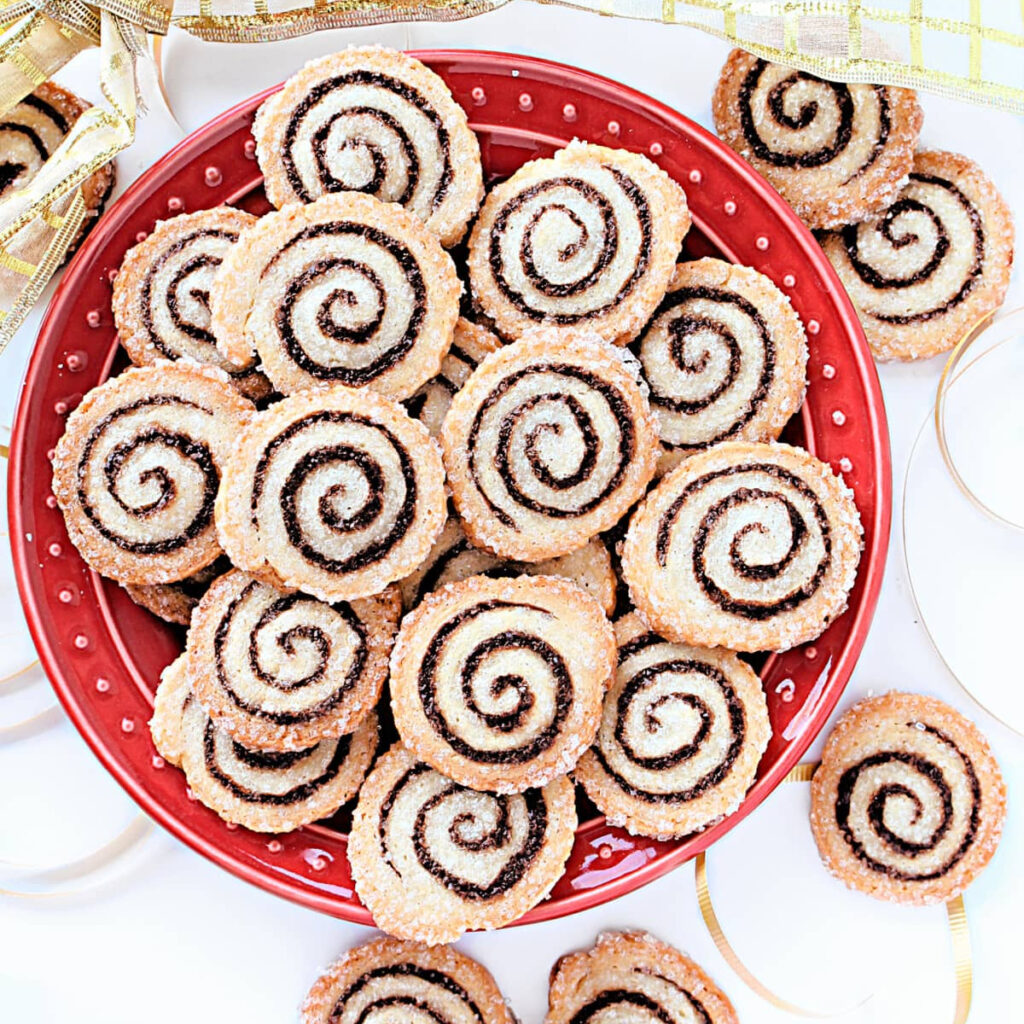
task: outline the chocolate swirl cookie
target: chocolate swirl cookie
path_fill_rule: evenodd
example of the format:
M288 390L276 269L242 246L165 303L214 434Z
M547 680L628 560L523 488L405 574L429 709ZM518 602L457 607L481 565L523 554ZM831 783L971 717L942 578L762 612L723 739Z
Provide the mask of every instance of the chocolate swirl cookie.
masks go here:
M963 891L991 859L998 844L1006 814L1006 792L1001 773L988 744L977 728L954 709L935 698L895 692L861 701L841 717L825 745L821 763L812 781L811 825L825 867L847 885L875 897L897 903L926 904L947 901Z
M476 575L430 594L404 619L392 655L390 680L393 715L401 739L413 754L463 785L506 793L543 785L568 771L593 740L599 722L603 694L615 671L615 642L612 628L597 602L566 580L545 576L492 579Z
M186 661L184 654L165 670L156 696L154 717L151 728L158 751L171 763L181 763L191 794L225 820L259 832L287 832L330 815L356 794L368 770L378 743L377 717L372 711L354 733L322 741L309 749L286 752L266 751L245 747L215 725L189 689Z
M649 631L638 615L630 614L616 622L619 664L616 679L606 697L602 719L594 746L582 756L574 771L575 778L611 823L625 827L632 833L665 839L695 833L735 810L753 781L759 761L772 735L766 700L757 674L736 655L721 648L708 649L670 643Z
M213 581L231 569L231 565L226 557L222 556L194 574L176 582L165 584L142 584L126 585L124 589L133 602L168 622L186 626L190 624L193 611Z
M543 788L518 794L501 795L465 788L419 762L400 743L379 758L362 788L353 817L348 849L355 889L381 929L397 937L435 944L454 941L467 929L494 929L517 919L543 899L561 875L572 847L577 820L573 787L568 778L560 777Z
M488 194L471 235L468 264L473 298L503 336L515 338L537 324L589 329L607 341L623 343L636 336L663 296L691 221L684 192L668 175L642 155L576 142L547 159L528 162Z
M607 932L600 935L593 948L564 956L552 968L546 1024L672 1024L739 1024L736 1012L726 996L700 967L673 947L644 932Z
M453 498L470 540L502 557L534 562L566 554L580 547L599 532L612 526L643 493L654 472L659 454L656 423L637 377L638 368L625 360L633 358L589 335L563 336L543 328L487 357L455 397L442 427L441 440Z
M218 726L247 747L280 751L303 750L322 740L354 731L377 703L387 672L389 651L397 628L401 605L396 587L357 602L329 605L299 592L283 592L237 570L217 579L200 602L187 637L189 682L193 693Z
M515 1020L490 973L482 965L449 946L435 947L384 937L349 950L318 978L300 1009L301 1024L467 1024L515 1024Z
M889 86L832 82L770 62L738 49L732 51L723 68L711 105L718 135L773 185L811 229L830 228L869 217L886 208L895 198L910 172L923 118L915 91Z
M216 505L216 521L226 551L236 567L305 591L330 603L371 596L413 571L426 557L445 521L444 471L438 447L421 424L411 419L400 405L372 392L336 387L292 396L257 414L237 442Z
M326 194L345 191L365 192L385 202L398 203L420 219L447 247L460 241L484 194L479 145L463 110L455 101L443 80L419 61L400 52L376 46L354 47L310 62L259 109L252 129L268 198L277 208L293 202L309 203Z
M423 422L434 437L438 436L454 395L462 388L471 374L487 356L501 347L501 341L491 331L460 316L456 324L452 344L442 363L440 373L421 387L415 394L404 403L411 415Z
M47 81L16 103L0 117L0 200L18 189L26 187L61 144L75 123L91 104L53 82ZM103 165L81 184L81 190L86 210L85 219L67 254L67 259L75 251L103 210L115 183L115 164L110 162Z
M641 337L631 347L640 360L665 452L658 466L662 473L672 468L689 454L724 440L770 441L777 439L787 421L801 405L806 386L807 349L803 325L786 296L768 278L752 269L710 258L678 265L668 292Z
M450 257L419 220L401 208L353 191L326 196L307 206L292 205L264 217L240 236L217 272L210 292L211 328L223 355L239 367L251 366L255 351L275 388L283 394L324 386L370 387L397 400L406 399L441 370L442 359L450 347L459 311L460 283Z
M570 581L597 600L607 615L615 608L617 580L613 570L609 553L601 539L595 538L579 549L567 555L535 563L513 562L500 559L473 545L467 539L457 516L450 509L448 521L423 564L400 584L404 609L408 611L416 607L424 596L445 586L475 575L504 578L526 575L543 575L556 576Z
M918 152L910 179L897 198L881 216L865 223L849 225L821 237L822 245L854 303L876 359L923 359L951 348L983 316L999 307L1005 297L1012 269L1014 238L1012 214L992 183L976 164L957 154L934 151Z
M100 574L126 584L164 583L184 579L213 562L220 553L213 512L223 466L253 408L232 386L224 374L209 367L166 363L151 367L133 368L91 390L67 420L66 429L55 449L53 491L63 513L69 536L85 561Z
M658 633L675 642L745 651L785 650L816 637L845 609L862 550L862 527L852 494L829 467L801 449L785 445L726 442L686 459L651 492L632 518L622 554L622 569L635 605Z
M254 366L241 370L219 353L210 329L210 292L214 276L229 248L236 242L242 230L256 223L257 218L243 211L223 206L159 222L145 240L127 251L114 283L112 308L120 340L135 365L151 365L162 360L184 359L215 366L229 374L240 391L255 402L268 396L272 388L268 379Z

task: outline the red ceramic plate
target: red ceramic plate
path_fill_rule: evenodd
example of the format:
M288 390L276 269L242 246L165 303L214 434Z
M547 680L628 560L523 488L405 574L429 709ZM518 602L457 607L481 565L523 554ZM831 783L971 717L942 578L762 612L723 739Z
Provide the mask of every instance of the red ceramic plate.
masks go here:
M484 52L432 51L417 54L446 80L479 136L486 171L492 180L577 138L647 153L686 188L695 224L685 246L691 255L717 255L764 271L784 289L807 325L811 350L807 402L788 434L840 470L854 490L866 531L866 549L849 610L813 645L768 658L762 669L774 733L755 784L737 813L705 832L681 841L655 842L610 827L586 805L568 869L549 899L522 919L534 922L594 906L645 884L706 848L760 803L802 755L833 710L862 647L877 599L885 562L891 506L890 461L883 405L873 364L852 307L819 246L773 190L727 148L687 118L646 96L595 75L536 59ZM181 649L182 635L134 605L119 588L88 570L69 542L51 491L50 452L63 430L65 414L90 389L123 364L110 314L110 279L128 249L163 217L228 202L259 213L267 209L250 133L251 119L265 94L247 100L197 131L139 179L104 217L69 267L49 309L30 363L13 433L9 509L15 566L26 615L43 664L68 713L103 763L146 812L187 844L242 878L305 905L362 924L371 920L353 892L342 825L319 824L278 838L233 829L188 796L182 774L158 759L146 729L159 672Z

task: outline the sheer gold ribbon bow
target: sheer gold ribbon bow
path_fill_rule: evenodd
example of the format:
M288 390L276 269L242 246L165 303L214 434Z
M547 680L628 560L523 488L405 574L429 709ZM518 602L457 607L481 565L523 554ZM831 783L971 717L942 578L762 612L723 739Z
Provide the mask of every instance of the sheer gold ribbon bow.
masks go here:
M90 5L77 0L0 0L0 114L4 114L75 55L97 45L101 53L100 86L107 105L91 107L76 121L58 149L29 182L0 201L0 348L1 352L61 262L87 214L79 186L134 139L137 108L136 58L146 52L147 33L167 33L173 0L104 0Z

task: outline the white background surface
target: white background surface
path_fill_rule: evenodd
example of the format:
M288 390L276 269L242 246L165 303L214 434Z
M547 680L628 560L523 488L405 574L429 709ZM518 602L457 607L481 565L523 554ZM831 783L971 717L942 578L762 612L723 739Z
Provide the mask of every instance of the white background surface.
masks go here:
M89 895L41 901L0 896L0 1020L28 1024L71 1019L78 1024L170 1024L181 1020L268 1023L295 1020L296 1006L323 965L372 932L294 906L235 879L157 829L114 881ZM773 990L806 1007L837 1012L847 1024L938 1024L952 1019L954 988L944 910L894 908L847 891L820 868L807 822L807 786L785 786L713 849L708 862L720 919L741 957ZM477 47L535 54L598 71L651 94L710 127L710 94L727 47L691 30L633 23L518 2L471 22L340 32L259 47L204 44L176 33L167 46L168 88L181 123L191 131L229 105L291 74L305 60L356 40L415 47ZM871 635L839 710L867 693L899 688L936 694L965 711L989 735L1010 786L1011 815L996 859L966 896L975 958L974 1024L1020 1020L1016 988L1024 906L1024 827L1019 816L1024 778L1024 741L975 706L938 659L917 617L906 581L899 516L907 455L932 402L943 360L881 368L892 439L896 512L887 574ZM692 954L728 992L746 1024L790 1020L748 990L715 950L697 909L690 863L659 881L611 904L555 922L466 937L459 946L488 965L525 1024L543 1020L549 967L561 953L589 943L605 927L644 927ZM69 723L63 720L36 736L0 746L0 859L51 863L84 854L125 827L136 808L97 764ZM925 97L924 145L962 150L983 164L1024 222L1024 123L1013 116ZM119 159L119 191L179 140L179 132L155 103L131 151ZM27 646L6 552L0 562L0 667L17 664ZM0 360L0 424L9 424L38 320L37 311ZM0 727L51 699L42 682L0 702ZM60 77L92 100L98 100L89 54ZM1006 685L1022 685L1014 651L1006 650ZM1006 308L1023 304L1024 290L1018 271ZM930 528L944 535L943 509L937 506ZM949 535L950 546L970 539Z

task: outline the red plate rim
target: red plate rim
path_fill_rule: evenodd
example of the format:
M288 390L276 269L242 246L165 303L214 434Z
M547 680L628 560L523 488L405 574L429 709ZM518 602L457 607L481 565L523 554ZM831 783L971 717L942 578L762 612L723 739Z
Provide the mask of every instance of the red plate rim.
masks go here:
M870 423L870 444L875 462L873 515L868 526L874 545L860 566L861 601L845 615L853 616L849 636L835 662L822 698L775 765L759 778L735 813L626 875L538 905L514 924L529 923L567 915L601 904L647 884L704 850L755 809L798 762L826 722L844 690L864 644L880 592L887 555L892 504L891 459L884 404L875 366L855 311L826 256L808 230L770 185L736 154L700 125L656 99L604 76L545 59L495 51L442 49L408 51L425 62L484 62L490 70L529 69L535 77L569 79L576 86L644 109L696 142L740 179L746 189L785 220L805 262L830 283L837 319L851 344L850 357L865 391ZM27 383L44 373L42 348L36 345L29 360L11 437L8 485L8 511L14 571L28 626L42 665L63 707L98 759L145 812L185 844L245 881L308 907L361 924L374 924L366 908L309 888L280 874L273 877L242 861L174 816L138 782L88 721L75 686L61 675L55 645L42 625L50 610L38 603L30 582L34 558L24 542L25 514L19 482L28 456L23 439L28 421ZM209 138L256 102L279 90L280 84L238 103L189 135L137 179L102 218L62 276L38 333L46 334L67 292L74 292L90 269L91 256L119 226L113 213L133 204L155 171L187 165L197 135Z

